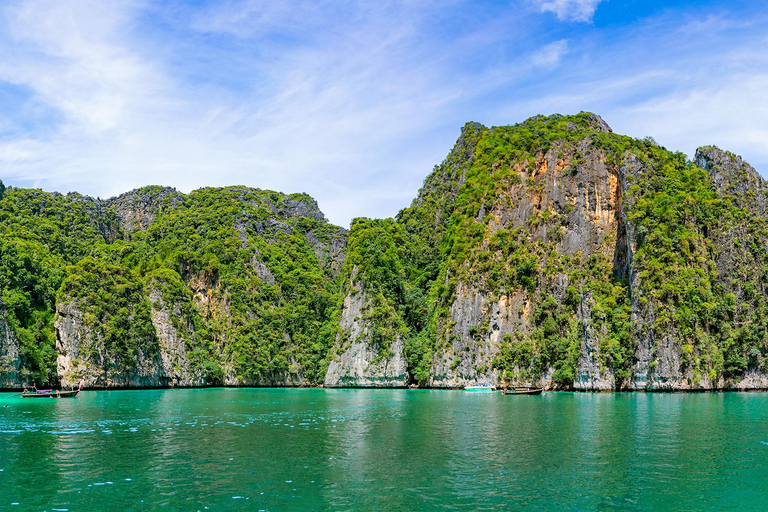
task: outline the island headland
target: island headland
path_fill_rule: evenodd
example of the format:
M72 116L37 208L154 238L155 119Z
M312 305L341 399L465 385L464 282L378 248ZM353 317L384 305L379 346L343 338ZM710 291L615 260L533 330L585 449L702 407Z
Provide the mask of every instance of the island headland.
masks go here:
M168 187L148 186L107 200L0 185L0 387L11 390L31 383L99 388L219 386L427 387L452 389L476 381L588 391L768 389L768 309L765 286L768 281L768 187L758 173L738 156L712 146L699 148L692 160L651 140L616 135L598 115L582 113L571 116L538 116L513 126L488 127L468 122L445 160L434 168L411 205L389 219L355 218L349 230L328 223L312 197L244 187L204 188L185 194Z

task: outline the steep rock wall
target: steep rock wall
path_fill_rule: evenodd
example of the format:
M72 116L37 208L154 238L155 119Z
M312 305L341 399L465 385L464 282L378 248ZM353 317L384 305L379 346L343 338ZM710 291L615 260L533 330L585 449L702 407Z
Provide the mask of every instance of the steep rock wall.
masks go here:
M392 268L390 277L368 272L385 283L373 282L409 332L405 337L408 381L432 387L458 388L474 381L490 381L502 385L541 385L589 391L653 390L763 389L768 381L766 312L759 298L766 293L768 184L739 157L712 147L700 148L692 162L659 146L651 139L638 140L614 135L598 115L579 115L565 127L579 135L564 134L562 117L535 118L515 127L490 128L469 123L446 161L429 176L413 205L399 214L388 236L405 246L377 259ZM333 375L358 374L381 355L368 344L360 344L333 363ZM420 294L410 291L419 285L430 299L430 322L418 321ZM348 316L353 298L360 310L372 299L349 295L344 307ZM387 236L361 223L381 245ZM435 267L440 269L426 286L420 284ZM438 258L422 257L429 246L439 253ZM343 321L342 330L350 335L356 324ZM350 239L360 237L354 225ZM418 365L428 359L426 370Z
M17 388L22 385L20 371L19 373L20 363L19 344L13 331L6 318L6 310L1 300L0 302L0 388Z
M595 328L591 321L592 311L594 301L590 293L584 293L581 298L578 313L581 330L577 370L573 385L574 389L582 391L605 391L612 390L615 385L615 378L612 371L600 359L600 341L602 333L596 332ZM550 382L542 382L542 385L546 385Z
M184 200L182 195L173 188L169 187L147 187L136 189L107 200L106 204L118 217L122 230L128 234L133 232L147 229L159 214L164 210L183 204Z
M572 148L557 145L536 159L534 165L518 164L515 169L520 176L519 182L502 192L495 202L478 215L478 219L487 217L486 240L498 231L520 229L531 233L530 242L541 241L558 253L586 259L593 254L602 254L615 260L615 273L627 272L626 236L622 219L622 182L619 170L606 164L604 153L590 146L587 140ZM450 349L436 351L429 385L437 387L460 387L478 380L505 383L499 371L494 369L494 362L500 351L500 342L505 335L524 336L532 330L531 314L535 304L541 302L544 295L554 295L560 302L569 283L568 273L559 273L533 290L513 289L506 294L492 297L482 279L473 283L459 282L451 309L448 324L452 326L445 339ZM600 360L600 340L605 335L592 325L592 300L588 291L583 291L579 306L575 312L580 324L580 352L573 387L583 390L612 390L614 379L612 373ZM551 385L552 368L547 368L542 374L512 378L510 385ZM537 222L544 212L556 222ZM579 162L573 163L578 154Z
M142 346L131 347L135 359L125 364L106 348L100 333L89 327L76 300L59 302L55 324L57 336L56 345L58 352L58 373L63 386L77 386L101 388L144 387L180 387L203 386L208 384L202 374L200 361L190 361L189 338L194 336L194 330L188 318L183 316L176 305L167 303L159 289L151 288L148 298L151 303L151 322L156 334L157 349L149 352Z
M647 139L632 139L615 134L599 116L584 113L574 116L539 116L514 126L489 128L469 122L448 157L428 176L416 200L393 219L355 219L351 232L328 224L312 197L241 187L202 189L186 195L164 187L147 187L104 201L83 196L8 189L0 204L3 219L24 219L12 226L14 237L4 238L3 297L13 297L12 329L0 303L0 386L17 387L23 374L52 381L50 344L38 352L31 343L49 343L54 302L58 371L62 384L100 387L217 385L346 386L397 387L415 385L450 388L487 380L502 385L539 385L588 391L630 390L766 389L768 381L768 232L768 183L739 157L711 146L700 148L692 161Z
M156 332L160 348L161 371L158 372L170 387L195 386L202 386L206 384L206 380L199 370L195 371L191 366L188 355L187 338L194 337L194 328L188 318L184 318L177 306L167 304L160 289L153 288L149 295L149 300L152 305L151 314L151 319ZM177 326L181 327L181 331Z
M58 372L62 386L69 387L119 388L124 387L166 387L169 383L169 378L163 373L161 357L157 353L148 353L140 347L136 347L131 361L125 363L115 354L106 348L102 337L88 326L77 302L66 298L57 305L57 316L55 321L56 333L56 348L59 352L58 361Z
M408 383L407 366L403 352L404 344L402 337L396 337L386 349L372 345L369 340L369 327L364 319L365 309L368 305L365 292L360 284L355 284L345 298L340 321L340 327L345 340L337 339L337 354L331 359L324 382L325 387L405 387Z

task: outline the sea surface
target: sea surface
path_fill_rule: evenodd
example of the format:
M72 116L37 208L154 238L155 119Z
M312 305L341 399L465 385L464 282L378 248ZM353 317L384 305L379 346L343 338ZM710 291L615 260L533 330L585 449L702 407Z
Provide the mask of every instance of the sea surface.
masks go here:
M541 396L504 396L499 393L415 390L199 389L185 390L89 391L73 399L24 399L0 393L0 510L96 511L199 510L339 511L492 510L504 511L681 510L768 510L768 393L646 394L594 394L546 393Z

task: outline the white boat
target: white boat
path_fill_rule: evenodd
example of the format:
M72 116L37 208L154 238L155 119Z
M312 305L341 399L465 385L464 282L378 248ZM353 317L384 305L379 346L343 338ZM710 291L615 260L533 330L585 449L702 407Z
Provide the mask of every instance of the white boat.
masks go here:
M487 383L476 383L478 382L472 384L466 385L464 388L465 391L474 392L491 392L495 391L495 386L491 384Z

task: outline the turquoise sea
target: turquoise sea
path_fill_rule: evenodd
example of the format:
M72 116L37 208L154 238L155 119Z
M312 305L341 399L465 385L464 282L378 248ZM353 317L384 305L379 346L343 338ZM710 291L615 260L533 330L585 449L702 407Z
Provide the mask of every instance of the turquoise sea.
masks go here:
M508 396L458 391L278 389L199 389L195 390L85 391L76 399L23 399L0 393L0 510L96 511L113 510L307 511L516 510L665 510L766 510L768 506L768 393L652 394L596 394L546 393L541 396Z

